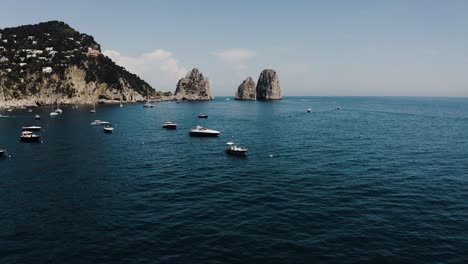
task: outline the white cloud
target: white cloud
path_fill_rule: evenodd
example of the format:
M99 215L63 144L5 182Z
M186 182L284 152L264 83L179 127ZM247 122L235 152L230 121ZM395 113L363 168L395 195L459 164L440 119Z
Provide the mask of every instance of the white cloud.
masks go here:
M177 81L187 73L187 69L179 65L178 61L173 56L171 52L160 49L156 49L156 50L136 56L126 56L115 50L106 50L102 52L117 64L124 67L129 71L138 75L157 90L168 91L173 91L176 85Z
M255 51L250 49L236 48L232 48L232 49L221 50L212 52L211 54L219 58L223 61L233 66L237 69L240 70L245 68L246 66L246 62L256 56L256 52Z

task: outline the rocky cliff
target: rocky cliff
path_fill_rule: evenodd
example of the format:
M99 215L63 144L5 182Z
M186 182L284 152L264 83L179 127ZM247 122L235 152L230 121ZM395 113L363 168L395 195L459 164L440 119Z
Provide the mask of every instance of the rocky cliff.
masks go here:
M0 34L0 107L53 104L57 101L61 103L94 103L100 100L114 100L132 102L144 100L147 95L158 99L171 97L171 93L156 92L151 86L136 75L115 64L112 60L101 54L100 45L94 41L93 37L76 31L64 22L51 21L40 24L1 29Z
M175 98L178 100L199 101L212 100L213 98L210 89L209 82L208 78L204 76L198 69L195 68L187 74L186 77L180 79L177 84L175 94Z
M256 96L257 100L280 100L282 99L281 95L281 91L279 83L279 79L277 74L275 70L269 69L264 69L261 73L257 83L256 92Z
M234 99L237 100L255 100L256 98L256 85L254 81L251 77L249 77L246 79L239 85L238 90L236 94Z

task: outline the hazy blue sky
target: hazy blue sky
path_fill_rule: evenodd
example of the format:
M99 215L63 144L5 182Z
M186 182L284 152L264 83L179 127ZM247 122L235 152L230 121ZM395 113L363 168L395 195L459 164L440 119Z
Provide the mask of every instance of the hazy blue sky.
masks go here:
M117 62L140 75L157 89L174 91L177 79L193 67L197 67L210 78L213 94L218 95L233 95L241 81L250 75L256 80L263 68L277 69L284 95L393 95L438 96L468 96L468 1L419 1L415 0L369 1L223 1L219 0L191 1L46 1L1 0L0 28L52 20L63 20L80 32L93 35L104 51Z

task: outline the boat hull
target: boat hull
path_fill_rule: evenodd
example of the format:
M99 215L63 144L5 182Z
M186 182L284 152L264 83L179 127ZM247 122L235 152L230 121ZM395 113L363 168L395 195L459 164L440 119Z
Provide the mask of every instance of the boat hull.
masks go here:
M104 129L104 133L113 133L113 129Z
M40 131L41 129L41 127L22 127L22 131Z
M5 154L5 150L0 150L0 157L1 157Z
M36 137L20 137L20 141L22 142L29 143L40 142L40 137L38 136L34 136Z
M220 133L208 133L204 132L190 131L190 136L197 137L218 137Z
M228 155L239 156L246 156L247 152L247 150L241 150L243 151L236 150L236 151L229 148L225 150Z

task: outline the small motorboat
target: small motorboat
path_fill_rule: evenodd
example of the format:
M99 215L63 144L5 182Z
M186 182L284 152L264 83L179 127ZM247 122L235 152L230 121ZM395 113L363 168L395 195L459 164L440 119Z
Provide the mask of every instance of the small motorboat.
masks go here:
M175 129L177 128L177 124L169 121L167 123L166 121L163 125L163 128L170 129Z
M51 116L57 116L58 114L58 113L54 111L55 112L51 112L50 115Z
M114 129L110 124L105 124L103 129L104 131L104 133L113 133Z
M151 108L155 106L153 105L148 101L147 100L143 106L145 108Z
M4 157L2 156L6 155L6 150L4 149L0 149L0 157Z
M62 114L63 112L64 111L59 108L58 108L54 111L58 114Z
M97 126L110 124L110 122L98 120L96 120L91 123L90 124L90 125Z
M197 127L191 130L190 132L190 136L203 137L217 137L222 132L214 130L205 128L200 126L197 126Z
M28 109L28 112L31 113L32 111L32 109Z
M123 104L118 105L121 107L123 107Z
M24 126L26 127L22 127L22 131L40 131L41 129L41 127L39 126Z
M23 142L39 142L40 138L40 136L30 131L23 131L20 137L20 140Z
M8 111L6 112L12 112L14 110L10 108L6 110Z
M40 120L41 119L40 115L36 114L34 117L34 119Z
M198 117L199 118L208 118L208 115L203 114L199 114Z
M91 109L90 112L91 113L96 113L96 110L95 109Z
M230 155L243 156L245 156L248 150L247 148L238 147L234 142L227 142L229 143L225 143L230 146L229 147L225 149L226 153Z
M309 113L311 113L312 109L310 108L308 108L307 111Z

